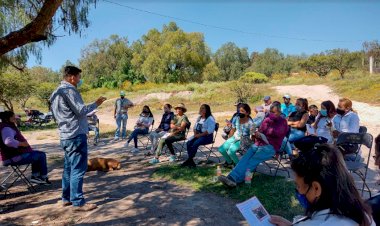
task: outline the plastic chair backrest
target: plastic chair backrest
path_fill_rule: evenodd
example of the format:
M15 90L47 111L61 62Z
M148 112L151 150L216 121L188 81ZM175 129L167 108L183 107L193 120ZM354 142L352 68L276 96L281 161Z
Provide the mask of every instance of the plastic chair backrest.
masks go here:
M367 133L342 133L338 136L336 144L338 145L347 144L353 144L364 145L371 150L373 142L373 137L371 134Z

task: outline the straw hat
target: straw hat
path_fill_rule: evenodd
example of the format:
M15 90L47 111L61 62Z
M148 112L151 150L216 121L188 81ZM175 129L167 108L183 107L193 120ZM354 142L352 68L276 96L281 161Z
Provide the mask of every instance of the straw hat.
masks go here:
M177 108L181 108L185 114L186 110L187 112L187 109L183 103L181 103L177 105L174 109L176 110Z

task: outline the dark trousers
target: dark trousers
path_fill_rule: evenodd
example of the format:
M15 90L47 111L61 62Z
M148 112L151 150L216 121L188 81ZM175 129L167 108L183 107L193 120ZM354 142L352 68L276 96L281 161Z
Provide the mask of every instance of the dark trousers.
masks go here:
M213 139L213 134L208 134L208 135L197 138L195 138L187 142L187 146L188 158L190 159L194 158L197 152L198 148L200 145L204 145L212 143Z
M176 136L170 136L165 139L165 143L167 146L169 150L172 155L175 155L175 152L173 147L173 143L179 141L180 141L185 139L184 136L174 135Z

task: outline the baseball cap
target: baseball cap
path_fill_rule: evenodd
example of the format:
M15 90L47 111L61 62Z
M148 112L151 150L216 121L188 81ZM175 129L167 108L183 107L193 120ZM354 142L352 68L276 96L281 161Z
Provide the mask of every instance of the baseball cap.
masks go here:
M286 94L282 97L284 98L289 99L291 99L290 95Z
M125 96L125 92L124 91L120 91L120 96Z
M271 97L270 96L266 96L262 99L265 101L267 101L271 99Z

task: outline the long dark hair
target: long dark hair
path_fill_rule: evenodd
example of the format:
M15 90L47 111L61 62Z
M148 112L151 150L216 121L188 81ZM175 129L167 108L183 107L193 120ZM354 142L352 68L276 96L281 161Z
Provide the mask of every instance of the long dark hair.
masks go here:
M300 102L301 106L302 107L304 111L308 112L308 100L305 98L299 98L295 101L298 102Z
M242 103L239 107L239 109L242 108L248 113L249 116L251 113L251 109L249 105L244 103Z
M327 144L322 144L317 146L312 150L307 152L303 152L292 162L291 167L298 176L303 178L305 184L312 185L312 182L317 182L321 185L322 191L321 195L315 202L310 205L306 211L306 215L311 217L314 212L326 209L330 209L330 214L334 214L344 216L351 219L356 222L361 226L370 226L371 212L369 207L364 203L357 190L353 179L345 166L342 154L334 146Z
M5 112L0 112L0 118L2 123L10 124L14 124L11 122L10 123L10 118L14 116L15 115L14 112L10 111L3 111Z
M202 104L200 108L204 107L206 111L205 117L206 119L210 116L212 116L211 109L209 105L207 104Z
M153 117L153 115L149 107L150 106L144 105L143 108L142 113L139 115L142 116L142 114L145 108L148 109L149 113L148 117Z
M328 114L328 118L329 116L330 118L334 116L336 114L336 110L335 106L332 101L328 100L326 101L324 101L320 104L323 105L326 109Z

